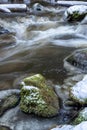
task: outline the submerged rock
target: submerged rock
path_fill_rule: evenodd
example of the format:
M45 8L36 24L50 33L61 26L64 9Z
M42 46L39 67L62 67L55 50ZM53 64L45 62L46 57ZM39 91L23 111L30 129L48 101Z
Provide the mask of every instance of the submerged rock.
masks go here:
M64 19L68 21L80 21L86 16L87 12L87 6L83 5L75 5L70 7L65 11L64 15Z
M84 77L84 78L73 86L74 87L70 88L70 97L76 102L80 103L82 105L83 104L87 104L87 75L85 76Z
M87 73L87 49L81 49L83 50L78 50L73 53L64 59L64 66L68 71L77 72L82 72Z
M87 121L87 107L85 108L81 111L80 112L79 114L73 122L73 124L77 125L78 124L79 124L84 121Z
M21 90L21 96L20 109L25 112L28 113L33 113L40 116L45 117L50 117L54 116L58 114L59 106L58 98L53 89L54 88L52 88L47 84L45 79L42 75L38 74L36 74L36 75L28 77L24 79L23 80L22 84L23 86Z

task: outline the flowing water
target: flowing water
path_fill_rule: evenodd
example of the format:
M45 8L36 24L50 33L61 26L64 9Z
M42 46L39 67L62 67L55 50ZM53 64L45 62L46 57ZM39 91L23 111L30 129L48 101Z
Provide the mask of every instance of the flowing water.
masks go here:
M16 16L9 17L7 16L3 16L0 20L0 25L12 33L12 35L15 40L15 42L8 44L4 44L0 46L0 90L13 89L18 89L19 87L18 83L19 83L22 78L28 75L33 73L34 74L40 73L50 80L55 84L63 84L64 78L65 80L68 76L69 78L68 72L64 69L63 64L63 62L64 58L77 49L87 47L87 32L86 21L81 23L72 23L70 24L62 20L64 11L67 8L63 7L59 7L53 8L54 7L49 7L50 11L52 12L41 16L32 15ZM14 130L46 130L55 125L59 124L63 124L69 121L70 117L69 113L65 111L61 106L61 110L60 113L57 117L49 118L40 118L33 115L27 115L23 113L19 110L19 106L8 111L1 117L0 118L0 124L3 125L9 126ZM4 38L7 39L7 37Z

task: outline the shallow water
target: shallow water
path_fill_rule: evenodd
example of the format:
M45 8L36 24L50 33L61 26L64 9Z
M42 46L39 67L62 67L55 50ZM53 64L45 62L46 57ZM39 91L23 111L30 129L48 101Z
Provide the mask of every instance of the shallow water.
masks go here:
M33 74L40 73L46 77L47 79L52 81L55 85L58 84L63 84L64 79L65 79L69 76L68 72L64 69L63 64L63 62L64 58L77 49L87 47L87 39L86 34L87 36L86 30L82 28L84 28L84 24L78 23L73 24L75 23L70 24L63 21L62 16L63 18L63 13L66 8L62 7L55 8L51 7L49 9L53 11L49 14L49 13L45 14L42 16L30 15L10 17L0 18L0 25L11 32L15 39L15 42L10 44L4 44L4 45L0 47L0 90L13 89L13 88L17 89L21 87L19 87L19 83L22 78L27 76L33 73ZM55 117L49 119L37 117L33 115L27 115L23 113L19 110L19 107L12 109L5 113L0 119L0 124L4 125L9 126L14 130L46 130L55 125L59 124L63 124L70 121L72 115L70 111L63 108L63 106L61 103L61 109L59 115ZM66 94L65 93L64 91L60 91L64 93L62 95ZM34 129L34 125L36 126ZM29 124L30 121L30 126Z

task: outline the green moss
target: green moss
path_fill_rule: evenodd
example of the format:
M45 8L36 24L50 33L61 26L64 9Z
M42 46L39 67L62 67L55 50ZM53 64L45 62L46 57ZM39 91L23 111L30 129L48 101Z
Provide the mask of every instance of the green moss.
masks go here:
M36 75L25 78L23 81L26 85L31 85L39 87L43 86L43 85L45 82L45 78L40 74L36 74Z
M20 109L25 112L28 113L34 113L40 116L46 117L50 117L56 115L58 113L59 107L58 100L57 96L51 87L50 88L48 84L46 84L46 80L45 79L42 75L38 74L39 75L35 75L24 79L23 81L25 85L21 90L21 96ZM27 84L27 88L26 86Z
M87 121L87 119L86 119L83 117L78 117L78 119L77 117L73 123L75 125L79 124L83 121Z

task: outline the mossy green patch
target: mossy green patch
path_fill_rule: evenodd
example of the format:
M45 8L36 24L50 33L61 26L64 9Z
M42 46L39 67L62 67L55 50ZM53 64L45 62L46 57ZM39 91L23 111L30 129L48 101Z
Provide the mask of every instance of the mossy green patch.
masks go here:
M40 74L36 74L36 75L25 78L24 78L23 82L27 85L31 85L39 87L40 87L44 86L42 85L45 84L45 80L46 81L44 77Z
M51 117L57 114L59 109L59 105L58 98L53 89L46 84L46 80L45 79L42 75L38 74L33 76L23 79L25 80L23 80L24 84L24 87L22 87L21 92L21 99L20 106L21 110L27 113L32 113L36 114L40 116L47 117Z

